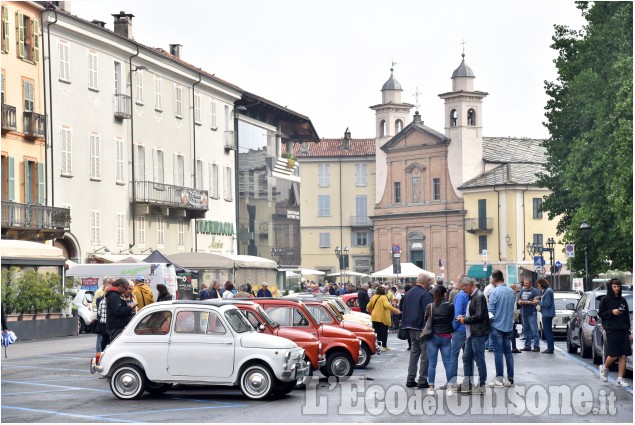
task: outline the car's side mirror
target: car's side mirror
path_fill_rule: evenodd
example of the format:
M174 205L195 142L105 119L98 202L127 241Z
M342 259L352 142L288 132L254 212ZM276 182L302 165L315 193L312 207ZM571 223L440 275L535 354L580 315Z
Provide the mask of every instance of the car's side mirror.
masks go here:
M575 305L573 303L569 303L567 304L566 305L566 309L573 310L575 310Z
M598 316L598 314L596 310L589 310L587 313L588 316L597 318Z
M259 332L263 332L265 329L265 328L264 324L259 324L257 328Z

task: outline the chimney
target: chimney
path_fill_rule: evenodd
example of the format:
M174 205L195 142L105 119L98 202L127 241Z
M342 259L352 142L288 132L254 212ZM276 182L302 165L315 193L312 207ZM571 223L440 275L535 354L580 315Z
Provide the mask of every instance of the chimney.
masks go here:
M170 54L180 59L181 57L182 49L182 45L178 44L170 44L169 47Z
M106 23L102 21L96 20L92 20L91 23L101 28L105 28Z
M114 32L118 35L131 39L133 39L132 32L132 18L135 16L131 14L126 14L123 10L118 14L111 14L114 18Z
M351 133L347 127L345 131L344 137L342 141L342 149L345 150L350 150L350 145Z
M413 117L413 123L416 124L422 124L423 126L423 120L422 122L421 116L419 113L419 111L415 111L415 113Z

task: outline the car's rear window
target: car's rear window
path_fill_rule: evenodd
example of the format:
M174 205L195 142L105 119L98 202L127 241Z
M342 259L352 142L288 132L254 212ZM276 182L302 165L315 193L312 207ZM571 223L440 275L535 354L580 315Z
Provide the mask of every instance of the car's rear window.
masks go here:
M555 308L558 310L566 310L566 305L570 303L573 303L574 305L578 302L579 298L555 298Z
M254 330L250 323L238 309L232 309L225 312L224 314L231 327L238 333L250 332Z
M140 321L135 328L134 332L138 335L164 335L169 333L172 319L172 313L169 311L160 311L149 314Z

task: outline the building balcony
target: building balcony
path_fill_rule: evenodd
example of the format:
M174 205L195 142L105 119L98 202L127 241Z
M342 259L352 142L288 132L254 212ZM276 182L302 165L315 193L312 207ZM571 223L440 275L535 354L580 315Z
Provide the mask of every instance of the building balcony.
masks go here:
M33 204L25 204L2 200L2 236L7 235L16 239L35 239L44 240L62 236L70 227L71 218L70 209Z
M131 97L127 95L123 94L114 94L114 117L122 119L131 119Z
M225 149L228 150L236 150L236 135L235 131L225 131L224 136Z
M26 112L26 110L23 114L23 118L24 132L26 137L35 138L43 138L45 135L46 120L44 115L33 112Z
M493 217L482 217L478 218L465 218L465 229L468 233L477 234L491 234L493 230Z
M367 216L350 216L350 227L372 227L373 223L371 219Z
M170 214L176 217L199 218L203 218L209 209L209 195L207 190L203 190L148 181L138 181L134 183L135 187L135 196L132 202L137 206L137 212L144 214L151 214L153 207L159 208L161 214L166 215Z
M2 132L9 131L17 131L16 107L10 105L2 104Z

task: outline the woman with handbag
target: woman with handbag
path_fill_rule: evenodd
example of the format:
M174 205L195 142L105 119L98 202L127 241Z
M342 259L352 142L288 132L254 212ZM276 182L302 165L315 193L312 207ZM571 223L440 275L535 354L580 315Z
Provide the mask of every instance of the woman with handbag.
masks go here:
M427 395L435 395L434 386L438 356L438 352L440 351L446 374L447 383L446 395L450 396L454 394L454 389L451 381L456 374L452 369L451 352L451 340L454 329L453 325L454 317L454 306L447 302L447 289L443 286L439 285L433 291L434 302L429 305L426 313L427 321L431 321L431 325L427 322L423 332L425 333L427 328L431 327L432 335L427 337L427 350L429 358L428 373L428 377L429 387L427 391Z
M372 324L377 336L377 340L381 342L384 350L391 350L385 345L387 344L388 328L391 324L391 311L400 314L399 310L391 305L386 294L385 288L380 285L377 289L376 293L369 302L367 306L367 309L371 315Z

